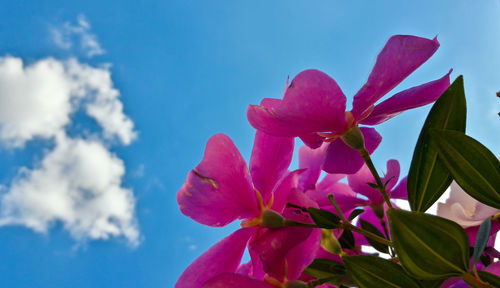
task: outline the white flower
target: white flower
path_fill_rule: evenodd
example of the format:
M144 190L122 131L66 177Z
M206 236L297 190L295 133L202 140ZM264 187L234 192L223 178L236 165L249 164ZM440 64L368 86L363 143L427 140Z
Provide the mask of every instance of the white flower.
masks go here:
M484 204L471 197L454 181L450 186L450 194L445 203L438 203L437 211L437 215L451 220L459 224L464 228L480 225L484 220L500 211L500 210Z

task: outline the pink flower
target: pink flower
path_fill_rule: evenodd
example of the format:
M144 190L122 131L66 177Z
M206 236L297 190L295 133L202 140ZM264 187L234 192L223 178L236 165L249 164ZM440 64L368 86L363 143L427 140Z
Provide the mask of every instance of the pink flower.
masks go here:
M264 222L270 214L280 217L278 213L291 214L284 209L288 200L299 205L315 205L304 195L295 190L301 170L291 172L287 170L292 158L294 143L293 138L276 137L257 131L252 152L249 170L241 155L229 137L223 134L217 134L211 137L207 143L204 157L200 164L188 174L187 180L177 194L177 200L182 213L200 223L211 226L223 226L237 219L243 219L240 229L216 244L192 263L177 280L176 287L191 288L199 288L208 280L222 273L234 273L239 267L242 255L249 242L253 268L276 277L285 277L283 261L294 257L295 246L300 246L304 249L316 249L315 243L320 241L319 233L307 228L287 227L275 229L266 229L270 226ZM313 254L305 253L308 257L301 257L302 261L297 261L296 269L302 271L313 259ZM303 247L302 242L308 244ZM288 267L288 274L292 273Z
M352 128L360 124L371 125L379 124L397 115L406 110L428 104L436 100L446 89L449 85L449 73L437 80L399 92L390 98L375 106L376 102L396 86L434 54L440 43L435 39L431 40L413 36L397 35L390 38L378 56L374 67L367 81L354 97L352 111L346 111L346 97L333 79L323 72L316 70L305 70L297 75L286 90L283 99L266 99L267 102L273 103L272 107L260 105L249 105L247 112L248 120L253 127L270 135L290 137L300 137L310 148L318 148L322 142L330 142L323 168L327 173L342 173L351 174L356 172L363 165L363 161L358 152L337 139ZM366 149L372 154L381 141L381 136L372 128L361 127L364 136Z

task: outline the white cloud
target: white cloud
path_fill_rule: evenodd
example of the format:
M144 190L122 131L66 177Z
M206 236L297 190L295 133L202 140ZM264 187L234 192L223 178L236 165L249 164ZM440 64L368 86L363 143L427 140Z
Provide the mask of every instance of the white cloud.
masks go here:
M50 58L40 60L28 66L24 67L22 59L11 57L2 57L0 61L0 139L7 145L17 147L23 146L25 142L38 137L43 138L50 138L61 132L70 122L70 115L83 104L88 115L92 117L102 126L104 137L109 138L117 137L125 144L130 144L136 137L136 133L133 129L133 123L123 112L123 106L119 98L119 92L113 86L110 71L106 68L96 68L79 62L75 60L61 61Z
M62 26L56 28L52 28L51 33L53 42L59 47L63 49L68 50L72 48L74 40L79 42L81 51L86 54L87 57L90 58L94 56L105 54L106 51L102 48L95 35L90 32L91 28L91 25L83 14L82 14L77 17L77 23L73 25L66 21Z
M123 188L121 180L125 171L124 162L111 152L99 141L79 139L69 139L63 134L56 136L56 146L32 170L24 168L13 181L8 192L1 197L1 204L0 225L23 225L36 231L44 233L55 223L59 220L76 240L97 239L107 239L111 236L125 236L133 246L139 243L139 234L134 216L135 201L132 190Z
M122 144L129 145L136 137L133 123L123 112L123 105L119 99L120 93L113 85L108 67L93 67L73 59L62 61L50 58L40 60L25 66L21 58L8 57L0 57L0 142L5 147L19 150L29 141L35 139L44 139L56 143L51 151L47 151L41 160L35 163L32 169L22 168L8 186L2 187L0 197L0 226L11 225L22 225L39 232L46 233L54 223L61 223L76 240L83 241L90 239L106 239L110 237L121 236L127 238L131 244L136 245L139 241L139 234L135 217L135 200L132 190L122 187L122 179L126 170L123 161L109 151L107 147L115 142L110 140L119 139ZM65 131L73 124L72 116L80 109L96 121L103 130L99 133L93 134L91 140L80 137L70 138Z

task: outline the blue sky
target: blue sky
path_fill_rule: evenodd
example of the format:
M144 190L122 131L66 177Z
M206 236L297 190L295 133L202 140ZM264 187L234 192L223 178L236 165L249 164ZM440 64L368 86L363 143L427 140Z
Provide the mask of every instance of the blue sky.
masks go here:
M185 267L210 246L236 228L238 223L220 229L203 226L181 215L174 197L188 173L201 159L206 141L213 133L223 132L231 137L247 160L250 154L254 131L246 119L246 107L265 97L281 97L286 78L308 68L319 69L334 77L350 100L366 79L377 54L391 34L410 34L431 38L437 35L441 46L435 55L398 87L395 91L439 78L453 67L452 78L464 74L468 106L468 132L500 156L500 100L494 96L500 89L500 1L420 1L409 4L398 1L299 1L146 1L1 1L0 58L0 197L0 287L171 287ZM416 139L429 107L407 112L377 127L384 140L373 156L380 170L390 158L398 159L407 172ZM95 196L103 201L92 201Z

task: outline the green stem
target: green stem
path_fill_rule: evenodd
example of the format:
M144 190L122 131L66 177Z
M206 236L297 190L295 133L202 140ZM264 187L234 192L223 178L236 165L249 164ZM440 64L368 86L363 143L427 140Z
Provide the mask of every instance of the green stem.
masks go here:
M393 246L392 242L388 240L370 232L360 228L353 225L348 222L344 222L340 224L340 226L336 229L346 229L357 232L371 239L380 243L391 247ZM322 228L315 224L303 223L288 219L284 219L284 226L302 227L313 228Z
M390 241L377 235L365 230L353 225L349 223L343 223L342 225L341 223L341 228L350 230L356 232L357 232L373 240L385 245L392 247L393 243Z
M474 287L479 288L494 288L493 286L488 283L481 280L482 279L477 278L473 275L469 273L466 273L461 276L462 279Z
M327 196L332 205L334 206L337 212L341 218L345 223L348 223L350 221L347 221L344 215L334 198L333 194L328 194L328 196Z
M367 152L366 148L363 148L359 150L361 156L364 160L376 181L377 186L377 190L379 190L389 208L389 209L393 209L392 202L391 204L390 199L385 189L385 185L383 184L381 179L372 161L368 151Z

